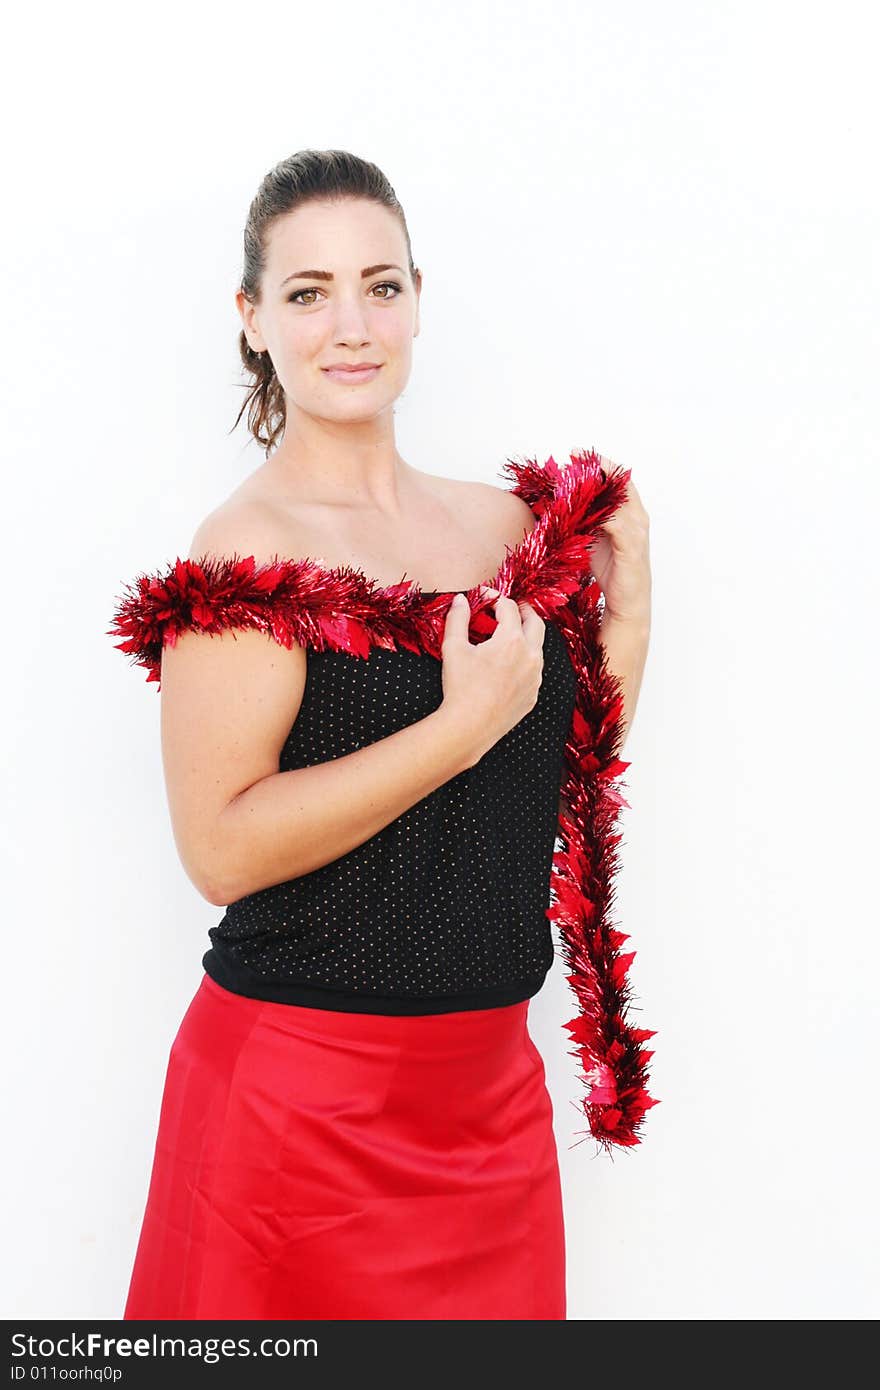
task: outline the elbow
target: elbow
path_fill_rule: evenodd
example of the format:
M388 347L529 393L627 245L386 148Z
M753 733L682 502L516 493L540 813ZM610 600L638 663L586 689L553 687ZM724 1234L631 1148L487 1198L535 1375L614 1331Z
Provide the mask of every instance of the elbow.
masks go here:
M237 879L233 878L228 858L221 861L215 858L204 868L200 878L202 895L213 905L219 907L226 907L243 896L247 890L241 887Z
M222 884L212 880L197 885L202 896L212 905L218 907L226 907L235 900L235 894L229 892Z
M216 907L225 907L236 900L241 894L231 879L228 860L217 855L201 852L183 856L185 869L194 887L205 900Z
M204 815L197 820L172 820L174 839L180 861L188 878L201 897L213 906L224 907L235 901L247 891L240 887L240 856L235 853L236 837L230 834L221 816L207 821Z
M202 867L187 866L187 874L191 882L202 898L213 906L224 907L234 900L234 896L230 894L226 885L220 876Z
M234 850L238 842L236 832L225 824L224 816L220 815L215 822L209 834L203 833L195 857L199 872L199 890L208 902L217 907L226 907L245 895L250 890L242 885L241 872L242 867L241 858Z

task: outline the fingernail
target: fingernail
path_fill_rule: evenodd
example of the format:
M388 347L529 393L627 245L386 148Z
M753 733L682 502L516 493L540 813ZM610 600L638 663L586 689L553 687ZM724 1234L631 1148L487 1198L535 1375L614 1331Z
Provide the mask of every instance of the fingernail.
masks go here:
M467 603L467 596L463 593L455 593L452 603L460 606Z

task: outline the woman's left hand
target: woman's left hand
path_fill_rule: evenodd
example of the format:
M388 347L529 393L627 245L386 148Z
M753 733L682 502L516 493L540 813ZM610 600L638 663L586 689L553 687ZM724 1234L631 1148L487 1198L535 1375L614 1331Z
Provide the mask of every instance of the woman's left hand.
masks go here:
M605 597L603 620L649 623L651 603L651 576L649 552L649 518L631 478L627 481L627 494L624 502L599 530L599 536L591 552L591 568ZM600 456L602 466L612 469L618 467L610 460Z

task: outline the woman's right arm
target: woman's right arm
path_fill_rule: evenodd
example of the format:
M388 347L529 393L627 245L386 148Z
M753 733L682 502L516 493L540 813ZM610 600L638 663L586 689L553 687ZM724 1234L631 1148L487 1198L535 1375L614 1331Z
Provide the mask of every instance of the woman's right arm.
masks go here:
M285 648L260 631L245 630L212 635L187 632L162 653L161 716L163 759L174 837L184 867L198 890L212 903L224 906L247 894L317 869L362 843L470 764L471 750L465 728L444 704L426 717L348 755L305 768L278 771L279 755L300 707L305 684L306 656L302 647Z
M263 631L244 629L211 634L186 631L163 649L161 672L161 728L163 763L175 844L186 872L205 899L219 906L319 868L357 847L444 783L472 765L531 708L537 698L543 663L543 622L530 606L503 599L496 608L498 626L491 639L479 645L468 642L469 608L448 611L443 642L443 703L427 716L352 753L305 768L279 771L280 754L301 706L306 681L306 652L295 643L289 650ZM207 553L275 554L272 536L243 525L240 512L231 531L217 513L199 528L189 556L201 560Z

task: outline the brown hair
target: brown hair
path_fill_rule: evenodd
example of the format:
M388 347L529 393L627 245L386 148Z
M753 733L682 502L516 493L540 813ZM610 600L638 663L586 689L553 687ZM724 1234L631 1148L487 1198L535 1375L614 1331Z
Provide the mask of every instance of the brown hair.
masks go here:
M390 208L400 219L406 240L410 274L415 280L416 273L405 215L390 182L375 164L340 149L321 150L303 149L281 161L264 177L250 206L244 232L244 256L240 290L251 303L260 304L261 281L266 262L266 238L271 225L283 215L311 201L356 197L368 199ZM268 352L256 352L250 347L243 329L239 335L239 351L245 369L252 379L244 388L247 394L232 429L237 426L244 411L248 409L248 428L268 455L284 429L286 416L284 392Z

